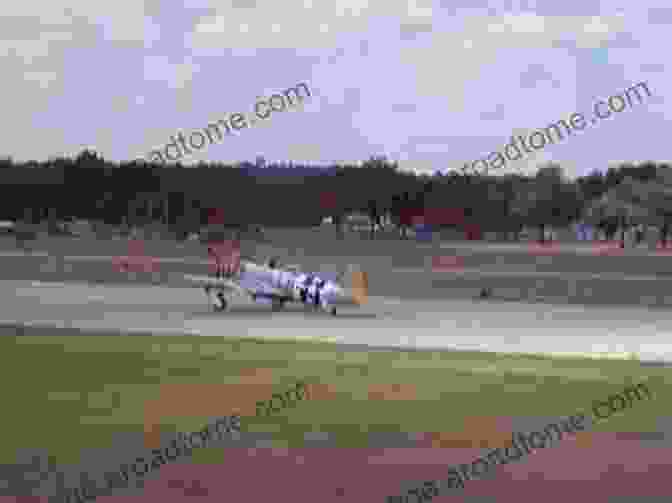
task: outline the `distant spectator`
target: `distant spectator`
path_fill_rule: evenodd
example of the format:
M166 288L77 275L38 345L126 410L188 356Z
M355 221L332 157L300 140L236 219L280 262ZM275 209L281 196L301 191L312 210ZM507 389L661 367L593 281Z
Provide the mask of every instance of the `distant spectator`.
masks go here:
M30 241L34 240L37 236L34 227L34 213L32 208L25 208L24 211L23 219L17 222L15 233L16 245L24 251L30 250L30 247L26 244Z
M635 231L635 239L636 245L640 245L644 238L644 225L640 223L636 228Z
M16 227L15 234L15 238L17 247L24 251L30 251L31 248L28 243L32 241L36 238L36 234L30 225L22 222Z
M669 224L667 220L663 223L661 230L660 238L661 246L664 248L668 247L667 246L668 237L669 231Z
M367 211L370 222L370 239L375 239L376 230L380 223L380 216L377 204L375 200L369 200L367 206Z
M595 237L595 231L594 227L590 224L584 224L584 234L586 241L591 241L596 238Z
M334 215L333 222L334 225L336 230L337 236L338 239L342 239L344 236L345 230L344 232L344 227L343 218L341 214L336 214L338 215Z
M476 224L465 224L464 227L466 238L468 240L482 240L483 236L481 228Z

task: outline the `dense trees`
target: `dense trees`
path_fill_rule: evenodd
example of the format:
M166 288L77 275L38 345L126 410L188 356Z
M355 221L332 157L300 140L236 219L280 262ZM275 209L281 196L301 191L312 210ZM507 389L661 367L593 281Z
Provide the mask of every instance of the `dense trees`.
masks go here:
M546 226L563 226L580 218L584 202L578 187L564 179L562 169L556 165L547 165L539 169L535 177L531 179L521 180L515 193L513 207L519 220L530 226L535 226L539 228L539 241L543 242L545 238L544 232Z
M316 225L329 215L338 223L346 213L357 211L369 214L377 222L388 213L395 223L408 226L414 216L424 214L432 222L464 228L471 226L507 234L525 225L539 227L542 240L544 225L567 225L587 212L601 220L621 215L624 209L610 212L608 206L636 205L639 217L646 211L654 220L662 222L672 217L672 191L667 184L669 169L667 165L647 162L640 165L626 164L603 173L597 171L573 181L566 179L559 165L544 165L531 177L519 175L489 176L475 174L415 175L400 171L395 163L381 157L374 157L358 165L336 165L320 167L291 164L241 163L234 166L202 163L195 166L149 164L141 160L118 164L105 161L93 151L86 150L73 159L57 158L41 163L18 163L9 158L0 159L0 219L26 219L34 221L52 221L67 218L87 219L128 226L158 222L170 226L183 235L207 222L209 208L221 208L226 225ZM608 192L609 196L592 213L587 210Z

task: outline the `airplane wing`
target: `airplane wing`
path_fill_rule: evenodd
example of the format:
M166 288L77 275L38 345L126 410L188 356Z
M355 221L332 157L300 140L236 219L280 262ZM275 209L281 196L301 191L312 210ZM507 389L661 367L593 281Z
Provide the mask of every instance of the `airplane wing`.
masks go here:
M246 289L240 286L238 282L227 278L216 278L211 276L193 275L184 275L184 279L198 287L206 287L221 288L239 293L247 293Z
M285 298L289 295L286 290L273 287L271 284L254 278L242 278L239 282L239 286L247 291L251 295L255 295L259 297L270 298Z
M240 294L249 295L254 295L267 298L287 298L288 292L273 287L265 283L259 281L242 279L236 280L225 278L218 278L207 276L185 275L184 278L198 287L207 287L220 288Z

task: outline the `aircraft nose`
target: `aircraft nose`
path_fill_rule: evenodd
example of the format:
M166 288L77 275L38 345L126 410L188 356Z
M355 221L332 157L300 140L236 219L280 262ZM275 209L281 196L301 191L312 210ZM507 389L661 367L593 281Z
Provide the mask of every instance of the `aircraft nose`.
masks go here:
M368 284L368 276L366 272L362 271L353 271L352 276L352 296L357 305L365 304L368 300L368 293L369 289Z
M362 295L362 292L358 292L357 289L347 290L342 288L338 288L334 294L334 298L332 301L333 304L337 306L359 306L367 302L366 295Z
M337 306L356 306L357 304L354 298L350 295L342 290L335 292L332 299L330 299L330 304Z

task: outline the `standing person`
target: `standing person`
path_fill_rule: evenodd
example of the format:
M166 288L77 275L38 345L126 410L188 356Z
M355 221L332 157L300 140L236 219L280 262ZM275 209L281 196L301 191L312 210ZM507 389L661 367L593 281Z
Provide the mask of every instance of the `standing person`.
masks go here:
M24 252L29 251L26 243L28 239L26 226L22 221L16 227L14 232L17 248L21 249Z
M660 237L661 245L662 249L667 247L667 239L669 232L669 222L665 219L661 229Z
M30 251L31 247L26 243L34 238L33 223L33 212L32 208L25 208L23 217L16 226L15 231L15 237L17 245L24 252Z
M641 223L637 225L636 230L636 237L635 235L636 245L640 245L644 238L644 225Z
M410 196L408 192L404 192L401 198L398 199L398 217L401 239L408 239L408 229L411 224L411 220L413 215L413 211L410 206L411 206Z
M375 239L376 228L378 224L379 220L379 214L377 204L375 200L369 200L367 207L367 211L369 219L370 229L370 236L369 234L370 239Z
M606 225L606 233L607 241L613 241L617 232L618 225L613 220L609 220Z
M336 236L338 240L343 239L344 235L343 225L342 220L342 216L339 214L335 214L337 215L333 215L332 220L336 233Z

